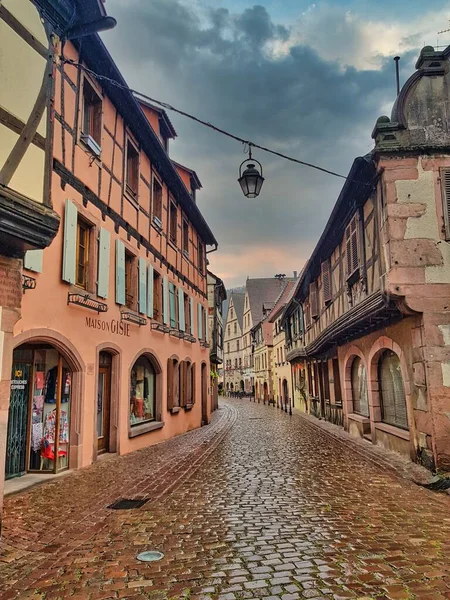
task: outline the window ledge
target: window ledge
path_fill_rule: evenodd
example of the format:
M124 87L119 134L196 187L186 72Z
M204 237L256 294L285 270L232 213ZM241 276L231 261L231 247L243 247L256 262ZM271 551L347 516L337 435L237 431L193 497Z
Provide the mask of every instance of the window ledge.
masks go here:
M151 421L153 422L144 423L130 427L128 437L133 438L153 431L158 430L164 427L164 422L156 421Z
M178 414L180 411L181 409L178 405L177 407L173 407L169 412L173 415Z
M128 201L132 204L134 208L139 209L138 195L137 194L135 195L131 192L126 189L124 191L124 195Z
M386 423L379 422L375 423L375 429L376 429L408 441L410 440L410 434L408 430L405 430L395 426Z
M184 407L184 409L186 412L192 410L193 406L195 405L193 404L186 404Z
M169 246L176 251L178 251L178 247L176 246L176 242L175 242L169 238L168 243Z
M356 413L351 413L347 415L349 419L363 423L368 423L370 422L370 418Z

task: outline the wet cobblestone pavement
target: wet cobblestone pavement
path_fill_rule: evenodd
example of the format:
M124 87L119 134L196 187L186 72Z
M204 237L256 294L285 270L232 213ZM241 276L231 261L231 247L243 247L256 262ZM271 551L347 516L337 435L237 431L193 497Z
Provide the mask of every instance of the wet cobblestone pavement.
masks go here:
M450 598L450 497L429 492L378 467L296 414L290 417L274 408L242 401L227 401L209 427L127 457L113 459L24 494L6 499L3 551L0 557L0 598L11 598L99 600L112 598L145 599L237 600L247 598L264 598L268 600L393 599L441 600ZM131 488L134 496L151 496L151 500L138 510L112 511L105 506ZM166 555L161 562L147 564L136 561L136 554L147 549L159 549ZM53 493L55 507L47 501Z

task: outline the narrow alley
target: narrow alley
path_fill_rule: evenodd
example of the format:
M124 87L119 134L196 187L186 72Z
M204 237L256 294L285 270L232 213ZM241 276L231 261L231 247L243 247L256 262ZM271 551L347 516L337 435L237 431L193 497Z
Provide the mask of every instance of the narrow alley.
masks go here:
M0 570L1 598L29 598L47 600L60 598L87 599L126 598L130 600L175 598L237 600L242 598L299 599L397 599L438 600L450 597L450 498L426 490L377 467L294 412L293 417L274 408L243 400L227 400L215 414L212 425L124 457L115 457L19 495L6 497ZM141 508L130 510L112 510L106 507L119 498L149 498ZM159 550L166 556L159 562L142 563L135 556L144 550Z

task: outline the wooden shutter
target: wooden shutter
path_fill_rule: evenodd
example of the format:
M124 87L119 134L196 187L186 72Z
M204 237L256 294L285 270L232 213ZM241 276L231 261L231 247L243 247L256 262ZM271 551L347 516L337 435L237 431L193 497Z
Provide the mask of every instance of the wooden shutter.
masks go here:
M139 312L143 314L147 314L147 266L146 262L144 258L140 257L138 265L139 277Z
M443 169L441 172L441 178L443 205L443 210L445 226L445 236L446 240L450 240L450 169Z
M332 301L332 288L331 273L331 269L330 260L328 259L322 263L321 268L323 297L325 305L326 304Z
M97 292L98 296L105 299L108 297L109 285L110 250L110 239L111 237L110 232L103 228L100 228L99 237L98 269L97 282Z
M39 249L40 250L30 250L25 253L24 261L23 265L25 269L40 273L42 272L43 264L43 250Z
M152 265L148 265L147 272L147 315L149 318L153 318L153 312L154 296L153 298L154 290L154 270Z
M317 286L316 282L313 282L310 286L310 299L311 311L311 315L313 318L318 316L319 314L318 302L317 293Z
M63 262L62 279L68 283L75 284L76 278L76 252L77 230L77 224L78 212L74 203L69 200L66 200L65 208L64 231Z
M186 329L185 317L184 302L184 292L182 288L180 288L182 287L178 288L178 304L179 326L179 330L184 332Z
M192 364L190 369L191 387L191 400L192 404L195 404L196 400L196 366L195 364L196 363Z
M347 278L354 274L359 267L358 240L358 216L355 214L347 227L345 232L346 252Z
M173 386L174 376L174 363L172 359L168 359L167 366L167 409L168 411L172 410L173 406L174 394Z
M208 324L209 318L209 314L208 309L204 309L205 320L204 321L204 329L205 329L204 333L205 341L208 342L209 340L209 322Z
M198 320L198 339L201 340L203 339L203 317L202 313L203 309L202 305L199 302L197 306L198 310L198 316L197 314Z
M188 364L186 361L182 361L179 366L179 403L180 407L184 407L187 402L187 370Z
M123 305L125 304L126 297L125 290L125 248L124 244L120 240L116 239L116 303Z
M190 297L190 333L193 337L195 335L194 331L195 321L195 316L194 312L195 308L195 302L193 297Z
M169 325L169 299L168 284L168 280L167 276L163 276L163 321L165 325Z

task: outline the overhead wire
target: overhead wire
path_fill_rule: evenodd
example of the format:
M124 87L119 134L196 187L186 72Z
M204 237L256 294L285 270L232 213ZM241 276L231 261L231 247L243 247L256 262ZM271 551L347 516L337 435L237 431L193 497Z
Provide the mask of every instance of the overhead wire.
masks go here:
M65 63L69 64L87 73L99 81L105 81L121 89L125 90L165 109L176 113L185 117L214 131L241 143L250 149L253 147L291 162L296 163L345 180L349 180L349 177L317 165L296 158L277 151L236 135L226 130L174 106L166 102L161 101L121 83L107 76L97 73L86 66L80 63L62 56L60 60ZM366 182L352 180L353 182L365 185L373 185Z

